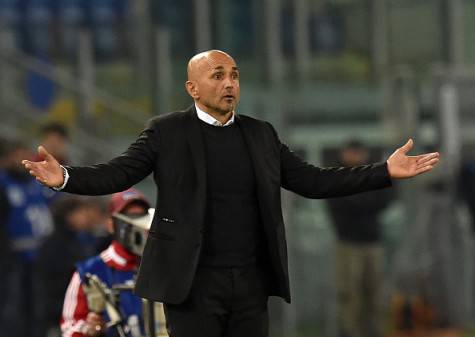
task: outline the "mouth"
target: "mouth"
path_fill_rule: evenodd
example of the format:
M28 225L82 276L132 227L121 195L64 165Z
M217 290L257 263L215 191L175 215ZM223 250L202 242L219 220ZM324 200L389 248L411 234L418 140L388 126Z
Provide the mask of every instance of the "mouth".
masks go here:
M224 94L223 99L228 100L234 100L235 98L235 96L233 95L225 95Z

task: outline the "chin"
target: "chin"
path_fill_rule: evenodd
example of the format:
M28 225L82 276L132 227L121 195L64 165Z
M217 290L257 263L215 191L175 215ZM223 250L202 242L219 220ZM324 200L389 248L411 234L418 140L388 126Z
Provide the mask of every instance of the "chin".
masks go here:
M227 112L225 113L233 112L235 110L236 106L235 104L231 104L227 106L226 109L223 110L224 112L224 110Z
M219 113L224 116L225 115L229 113L234 111L234 107L230 108L222 109L219 109Z

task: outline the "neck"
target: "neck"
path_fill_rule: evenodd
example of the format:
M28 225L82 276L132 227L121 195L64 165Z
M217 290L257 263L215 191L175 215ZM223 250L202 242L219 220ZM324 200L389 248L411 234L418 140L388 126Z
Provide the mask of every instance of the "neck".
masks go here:
M233 111L232 110L227 112L214 110L202 105L198 102L195 102L200 109L204 112L208 114L224 125L225 124L230 120L233 115Z

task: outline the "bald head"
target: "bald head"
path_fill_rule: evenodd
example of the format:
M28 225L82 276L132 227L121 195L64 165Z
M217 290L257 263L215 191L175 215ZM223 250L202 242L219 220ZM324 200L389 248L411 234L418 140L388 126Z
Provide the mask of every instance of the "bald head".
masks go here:
M208 72L220 66L225 65L231 65L235 67L237 66L233 58L228 54L222 51L218 50L210 50L198 54L192 57L188 63L187 71L188 77L188 81L195 81L199 79L203 76Z
M232 116L240 98L239 77L239 72L236 64L233 58L225 52L217 50L210 50L196 55L190 59L187 69L188 75L188 79L185 84L186 90L193 99L196 105L203 111L209 114L221 122L225 122Z

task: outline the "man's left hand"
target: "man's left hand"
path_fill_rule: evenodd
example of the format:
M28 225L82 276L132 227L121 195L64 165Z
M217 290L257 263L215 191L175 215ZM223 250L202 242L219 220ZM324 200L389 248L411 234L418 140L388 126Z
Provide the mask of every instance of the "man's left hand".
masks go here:
M413 140L409 139L407 143L398 149L388 158L387 163L388 170L391 178L396 179L409 178L424 173L429 172L439 161L439 152L430 153L414 156L408 156L407 153L413 148Z

